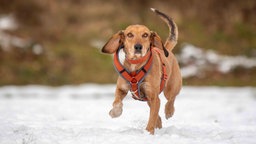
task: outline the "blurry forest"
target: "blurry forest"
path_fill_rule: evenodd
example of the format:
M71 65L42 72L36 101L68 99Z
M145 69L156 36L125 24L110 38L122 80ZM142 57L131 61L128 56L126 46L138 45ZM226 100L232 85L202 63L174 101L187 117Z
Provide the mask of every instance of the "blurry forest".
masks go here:
M54 85L92 83L115 83L117 75L112 65L112 57L101 53L99 48L116 32L131 24L143 24L156 31L164 40L168 34L166 25L148 8L153 7L165 12L175 20L179 29L179 43L173 51L178 54L185 43L192 44L205 50L212 50L216 51L220 54L233 56L244 55L248 57L256 58L256 0L206 0L204 1L194 0L107 0L5 0L0 0L0 18L7 17L12 18L14 22L13 28L0 29L0 85L14 85L35 84ZM214 70L204 74L202 77L192 77L184 79L184 84L189 85L250 86L256 86L256 68L247 69L238 67L227 74L222 74Z

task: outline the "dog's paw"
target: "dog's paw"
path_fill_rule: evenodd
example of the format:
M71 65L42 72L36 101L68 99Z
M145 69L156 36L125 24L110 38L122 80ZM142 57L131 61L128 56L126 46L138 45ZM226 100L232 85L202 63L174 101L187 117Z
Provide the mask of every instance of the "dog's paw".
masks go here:
M110 110L109 115L113 118L119 117L122 113L122 108L118 107L114 107Z
M153 129L155 128L147 126L146 130L152 135L154 135L155 130Z
M165 115L166 119L168 119L172 117L174 113L175 109L173 105L167 102L165 106Z

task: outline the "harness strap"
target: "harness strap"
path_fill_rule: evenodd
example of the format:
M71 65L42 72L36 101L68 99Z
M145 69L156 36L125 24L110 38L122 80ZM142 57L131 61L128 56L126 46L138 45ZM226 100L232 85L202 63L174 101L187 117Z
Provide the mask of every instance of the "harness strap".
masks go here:
M127 61L132 64L137 64L147 61L145 60L149 60L147 59L151 56L151 52L149 52L150 50L146 53L146 55L138 59L134 60L133 60L126 58Z
M117 72L129 83L131 87L130 90L134 99L142 101L146 101L148 100L146 96L141 95L140 90L140 86L145 77L150 70L152 65L153 59L151 50L150 48L150 52L147 53L146 56L143 57L137 61L133 59L131 63L137 63L138 61L142 61L142 62L146 60L147 57L148 59L148 60L146 64L139 70L134 72L130 72L124 68L124 66L120 63L118 55L120 49L118 49L114 55L114 65ZM160 86L160 94L164 88L166 79L167 79L166 69L165 65L162 60L160 51L156 48L151 49L153 50L156 51L159 55L162 65L162 74ZM130 62L129 60L128 62Z
M162 64L162 74L160 86L160 94L162 92L165 86L165 83L168 77L167 74L166 66L164 62L163 61L163 60L161 56L161 51L160 53L159 49L155 48L153 48L154 51L158 53L160 60Z

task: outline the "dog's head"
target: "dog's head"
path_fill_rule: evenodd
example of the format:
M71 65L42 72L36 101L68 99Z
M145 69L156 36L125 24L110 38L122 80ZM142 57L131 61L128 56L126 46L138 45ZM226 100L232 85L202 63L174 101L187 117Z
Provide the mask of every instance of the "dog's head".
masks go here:
M150 31L146 26L142 25L130 25L124 30L122 30L112 36L102 49L102 52L111 54L115 52L119 47L123 47L126 55L126 58L133 60L135 60L142 57L146 55L150 48L152 46L165 50L165 54L166 53L166 49L164 47L160 37L159 37L157 33Z

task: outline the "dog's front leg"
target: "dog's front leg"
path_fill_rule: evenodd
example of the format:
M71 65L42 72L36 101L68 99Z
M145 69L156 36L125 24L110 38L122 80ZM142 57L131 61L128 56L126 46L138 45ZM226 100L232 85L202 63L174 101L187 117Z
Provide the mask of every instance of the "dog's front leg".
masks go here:
M119 117L122 113L122 109L123 105L122 101L125 96L127 95L128 91L129 90L125 90L117 86L115 94L115 99L113 103L113 108L110 110L109 115L113 118Z
M160 105L160 100L157 94L156 94L151 98L149 99L150 113L148 124L146 130L150 132L150 134L154 134L154 129L157 127L161 128L161 126L160 127L156 125L161 125L159 124L157 123L161 122L161 118L159 122L159 116L158 116Z

